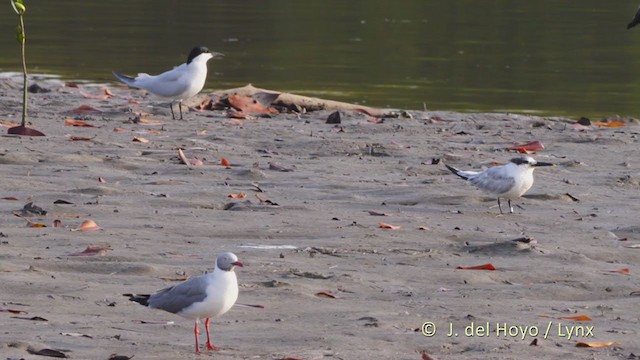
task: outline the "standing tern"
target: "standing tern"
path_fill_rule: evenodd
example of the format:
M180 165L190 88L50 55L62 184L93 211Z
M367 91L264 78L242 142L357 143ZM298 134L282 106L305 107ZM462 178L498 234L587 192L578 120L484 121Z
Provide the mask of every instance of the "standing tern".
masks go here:
M196 353L200 353L198 340L199 328L199 319L204 318L207 337L206 348L211 351L220 349L211 342L210 333L210 318L225 314L235 303L239 293L237 277L234 271L235 266L243 267L236 255L230 252L219 254L216 260L216 265L213 272L193 278L174 286L162 289L151 295L125 294L130 300L151 308L161 309L181 316L185 318L195 320L194 330Z
M538 162L529 156L521 156L510 160L510 162L504 165L492 167L480 172L472 171L463 171L448 165L444 164L452 173L466 180L484 192L497 196L497 200L501 215L503 212L501 206L500 198L506 198L508 202L510 213L514 213L511 204L511 200L519 198L530 189L534 181L533 176L533 172L536 167L545 166L555 166L554 164L545 162Z
M207 75L207 63L209 59L219 56L223 56L223 54L212 52L206 47L199 46L192 49L188 57L187 62L158 75L151 75L144 73L139 73L135 78L121 74L115 71L112 72L120 81L130 86L144 89L157 96L173 99L170 105L173 120L175 120L173 108L174 101L179 104L180 114L180 119L183 119L182 114L182 101L195 95L201 91L204 86Z

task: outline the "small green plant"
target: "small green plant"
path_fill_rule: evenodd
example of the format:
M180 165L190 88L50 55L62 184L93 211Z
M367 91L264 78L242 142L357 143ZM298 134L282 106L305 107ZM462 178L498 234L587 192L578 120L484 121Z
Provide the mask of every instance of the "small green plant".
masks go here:
M23 72L23 102L22 121L20 126L14 127L9 129L8 133L13 134L33 136L44 136L44 134L36 130L27 128L26 126L27 120L27 102L28 90L27 85L28 81L27 77L26 56L26 36L23 16L26 12L26 8L22 0L9 0L12 6L19 18L19 23L16 34L17 40L21 46L21 52Z

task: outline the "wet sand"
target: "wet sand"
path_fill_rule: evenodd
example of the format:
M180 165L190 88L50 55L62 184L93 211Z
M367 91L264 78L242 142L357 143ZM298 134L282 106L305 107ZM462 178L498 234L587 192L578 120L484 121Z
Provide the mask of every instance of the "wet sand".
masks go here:
M519 115L411 111L412 119L388 119L376 124L365 114L343 113L341 125L326 124L328 111L253 120L230 120L223 111L186 112L184 121L172 120L167 104L140 91L108 86L113 96L103 98L102 86L85 84L73 89L54 79L37 82L52 92L30 94L30 119L46 138L3 136L0 146L1 191L0 218L0 309L25 313L0 312L0 351L3 359L44 359L27 351L43 348L63 350L71 359L107 359L112 354L145 359L211 358L222 359L420 359L423 352L437 359L617 359L640 355L638 303L640 299L640 226L638 222L640 183L638 152L640 128L635 120L623 119L624 127L576 127L573 120ZM217 252L235 252L246 267L237 270L240 284L240 303L265 305L263 310L237 306L213 322L213 342L223 350L193 356L193 323L175 315L145 308L122 297L123 293L148 293L211 269ZM514 214L500 215L495 201L447 171L442 162L464 169L478 169L507 161L518 155L503 148L535 140L541 141L546 148L531 156L558 166L536 170L534 187L516 205ZM21 106L20 82L0 78L0 121L19 122ZM97 256L72 256L91 244L111 247ZM190 158L202 160L203 166L188 166L178 161L178 147ZM102 228L96 231L70 231L89 218ZM131 110L149 112L149 124L133 123ZM605 348L576 348L578 342L617 342ZM68 118L80 119L96 127L64 126ZM20 211L30 202L46 211L46 215ZM491 263L496 271L455 269ZM101 112L71 112L84 104ZM401 227L394 230L380 228L379 222ZM228 198L228 194L246 193L246 198ZM585 314L591 321L569 320ZM146 143L133 142L134 136L150 140ZM223 156L232 166L219 165ZM54 220L60 220L64 227L53 227Z

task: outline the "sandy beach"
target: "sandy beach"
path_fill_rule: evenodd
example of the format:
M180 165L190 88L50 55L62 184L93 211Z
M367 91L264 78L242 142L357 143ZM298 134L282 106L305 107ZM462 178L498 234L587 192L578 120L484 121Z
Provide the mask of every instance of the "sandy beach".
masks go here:
M620 119L622 127L574 125L576 120L522 115L409 111L413 118L388 118L378 122L365 114L344 112L341 124L326 124L328 111L245 120L229 119L225 111L186 111L184 120L172 120L167 103L134 89L112 86L84 84L72 88L56 78L36 82L50 92L29 94L31 126L45 133L46 137L2 136L0 146L0 351L2 359L47 359L33 352L52 348L74 359L107 359L113 354L141 359L427 359L633 359L640 358L640 226L638 221L640 193L639 124L635 119ZM193 321L127 301L123 293L148 293L211 270L216 255L232 250L246 266L236 270L240 284L239 303L264 305L264 309L236 306L212 324L213 342L223 350L193 355ZM442 162L464 169L480 169L506 162L519 154L504 148L537 140L546 147L531 156L558 166L537 169L532 190L515 202L515 214L500 215L495 201L449 172ZM8 122L20 123L21 84L16 77L0 78L0 131L6 134ZM189 159L200 159L202 166L184 165L177 156L180 147ZM93 220L100 229L85 232L78 228L84 220ZM103 249L95 256L76 255L92 245ZM458 267L492 264L496 270L465 270ZM67 119L81 120L94 127L64 125ZM133 112L143 112L144 122L133 122ZM601 348L579 347L580 343L607 345ZM399 228L383 229L380 222ZM232 165L220 165L223 157Z

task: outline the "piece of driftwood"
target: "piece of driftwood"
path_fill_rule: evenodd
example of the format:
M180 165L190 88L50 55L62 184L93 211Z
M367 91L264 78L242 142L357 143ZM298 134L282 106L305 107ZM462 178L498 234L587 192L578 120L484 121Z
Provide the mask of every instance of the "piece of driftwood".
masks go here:
M204 101L214 97L227 97L232 95L253 96L260 93L267 93L278 94L277 98L271 104L278 105L287 107L296 106L307 111L327 110L332 111L338 110L345 111L352 111L364 113L374 117L395 117L408 116L405 111L396 109L384 109L365 106L336 101L304 96L289 93L253 87L252 83L242 87L225 90L216 91L209 94L200 94L183 103L190 107L196 106Z

